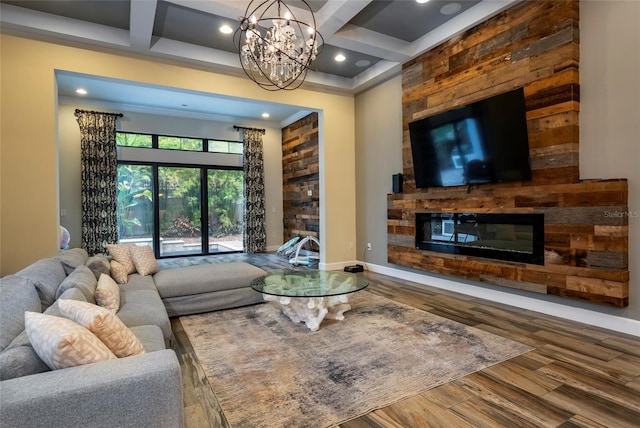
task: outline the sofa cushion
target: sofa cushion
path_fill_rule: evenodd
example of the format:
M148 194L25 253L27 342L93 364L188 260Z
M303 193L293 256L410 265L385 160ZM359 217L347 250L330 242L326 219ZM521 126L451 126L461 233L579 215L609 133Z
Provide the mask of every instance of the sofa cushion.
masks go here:
M39 260L16 273L16 275L28 279L33 282L41 301L42 309L43 310L50 306L55 300L56 292L62 281L66 278L66 274L63 268L61 261L53 258Z
M34 350L32 346L30 344L22 346L13 346L0 352L0 381L26 376L49 371L49 367L41 360Z
M12 348L18 346L31 346L30 342L27 335L24 329L10 344L6 349ZM64 292L60 299L86 301L83 294L79 290L75 289L71 289ZM62 316L59 310L58 305L58 301L57 301L47 309L43 314L60 317ZM24 313L22 316L24 320Z
M121 358L130 356L143 354L145 351L137 337L128 329L116 315L107 309L90 303L63 299L58 300L58 306L62 316L73 321L86 328L102 341L117 357Z
M84 294L80 289L76 288L70 288L60 295L59 299L56 300L50 307L46 309L43 313L47 315L58 316L58 317L62 316L60 312L58 307L58 303L60 299L74 300L86 302L87 300Z
M0 353L0 380L3 380L45 372L50 370L48 366L42 361L33 348L24 329L10 344L5 350ZM58 300L45 311L45 315L61 316L58 306L59 299L71 299L85 302L85 298L81 291L75 288L73 288L64 292ZM24 320L24 313L22 316Z
M12 341L16 337L24 330L24 312L28 311L37 312L41 312L41 302L35 287L28 279L13 275L9 275L0 281L0 307L1 311L0 316L0 350L4 350Z
M25 312L25 330L34 349L40 358L53 370L115 359L115 355L94 335L87 329L68 319L32 312Z
M130 328L130 330L138 339L141 343L146 353L153 352L166 349L166 346L162 331L157 325L143 325L141 326L135 326Z
M95 293L95 298L97 304L110 310L114 313L116 313L120 306L120 290L117 283L108 275L102 274L98 282Z
M82 292L87 302L95 303L95 292L97 284L97 280L91 270L86 265L80 265L64 279L60 285L56 293L56 299L59 299L64 292L72 288L76 288Z
M59 260L62 264L65 271L67 275L74 271L77 266L85 264L88 257L87 251L81 248L73 248L62 252L54 257L54 259Z
M140 275L144 276L156 273L158 270L158 264L155 258L152 247L146 245L142 246L131 246L130 251L131 257L137 271Z
M110 262L107 256L101 254L97 254L87 259L85 264L93 273L96 279L99 279L100 275L103 274L110 275Z
M162 270L154 275L154 281L161 297L165 298L203 293L248 287L252 280L266 274L264 270L244 262L223 263L196 265L170 269Z
M117 316L129 327L148 325L155 325L161 328L164 339L168 342L171 336L171 327L167 312L161 299L156 291L146 290L136 290L134 291L127 291L121 294L121 304Z
M133 291L138 290L146 290L153 291L157 293L157 290L152 276L143 276L135 273L130 275L129 274L128 283L120 285L121 293Z

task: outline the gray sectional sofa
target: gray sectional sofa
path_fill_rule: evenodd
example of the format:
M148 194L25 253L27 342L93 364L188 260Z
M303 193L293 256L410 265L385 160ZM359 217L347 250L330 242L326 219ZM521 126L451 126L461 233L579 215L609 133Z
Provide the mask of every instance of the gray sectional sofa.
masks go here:
M183 425L182 383L180 367L175 353L171 348L171 327L169 317L241 306L261 302L263 296L247 287L252 279L265 274L263 270L245 263L210 264L163 270L153 276L129 275L128 283L120 285L120 308L116 314L141 342L145 349L145 354L103 362L51 371L35 353L24 330L24 311L31 311L60 316L57 306L58 298L95 302L93 295L101 269L91 265L86 251L74 248L51 258L39 260L14 275L5 276L0 282L0 426L5 427L117 427L179 427Z

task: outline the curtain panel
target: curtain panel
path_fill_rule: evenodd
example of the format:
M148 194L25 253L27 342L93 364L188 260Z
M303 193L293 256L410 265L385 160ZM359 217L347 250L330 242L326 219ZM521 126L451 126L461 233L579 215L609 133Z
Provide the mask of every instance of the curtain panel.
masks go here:
M108 113L91 112L76 110L75 114L81 133L81 169L82 247L91 255L99 253L106 253L106 244L118 242L117 205L117 163L116 140L116 120L119 115Z
M245 227L244 240L245 253L257 253L266 251L266 236L265 213L263 147L262 136L265 130L243 129L244 155L243 169L244 171L244 190L245 202L244 223Z

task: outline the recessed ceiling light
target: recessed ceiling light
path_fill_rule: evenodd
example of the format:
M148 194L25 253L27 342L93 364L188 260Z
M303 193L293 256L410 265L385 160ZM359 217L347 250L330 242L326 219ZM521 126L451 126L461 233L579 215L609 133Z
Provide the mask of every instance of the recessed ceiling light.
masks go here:
M459 3L455 2L451 3L448 3L441 7L440 12L443 15L452 15L460 11L462 7L463 6Z
M233 28L230 26L226 24L224 25L223 25L218 29L224 34L230 34L233 32Z
M265 118L269 118L270 116L270 114L266 112L264 113L262 113L262 117Z
M372 63L368 60L360 60L355 63L355 65L358 67L366 67L370 65Z
M87 91L86 90L82 88L78 88L77 90L76 88L76 93L80 95L86 95L87 93Z
M346 57L342 54L337 54L334 59L338 62L342 62L346 60Z
M426 3L430 0L416 0L416 2L420 4Z

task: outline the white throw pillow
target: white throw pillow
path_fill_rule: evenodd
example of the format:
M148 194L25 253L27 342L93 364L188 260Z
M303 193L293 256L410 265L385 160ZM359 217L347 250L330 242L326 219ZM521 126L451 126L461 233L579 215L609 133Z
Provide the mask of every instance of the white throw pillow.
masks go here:
M154 255L152 247L147 245L141 246L133 245L135 246L130 247L130 253L137 272L142 276L149 275L155 273L159 270L157 262Z
M128 274L135 273L135 266L132 259L131 260L130 248L136 244L108 244L107 248L109 252L112 256L114 260L122 264L126 269Z
M145 352L143 347L139 340L119 318L107 309L102 307L85 302L71 300L59 299L58 304L61 315L77 323L86 328L94 334L99 339L119 358L142 354Z
M111 260L110 265L110 274L113 279L120 284L126 284L128 281L128 272L126 267L122 264L114 260Z
M118 284L109 276L105 274L101 274L100 278L99 278L95 293L95 299L97 304L110 310L114 313L118 311L120 306L120 292Z
M25 330L35 352L46 365L53 370L115 359L117 358L102 341L87 329L72 321L64 318L33 312L25 312Z

